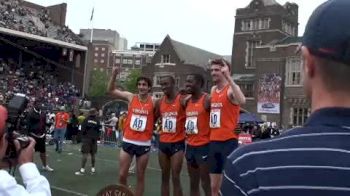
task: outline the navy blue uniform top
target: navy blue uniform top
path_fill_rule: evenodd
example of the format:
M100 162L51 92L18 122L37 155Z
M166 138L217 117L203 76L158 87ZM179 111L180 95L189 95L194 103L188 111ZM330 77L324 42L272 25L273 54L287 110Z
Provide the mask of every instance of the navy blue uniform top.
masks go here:
M99 135L100 135L100 131L101 125L98 118L94 115L90 115L83 121L82 126L82 132L83 138L94 139L98 139Z
M228 159L226 164L221 192L223 196L240 196L244 195L261 196L350 196L350 108L325 108L314 112L303 127L292 129L283 133L280 137L271 140L254 143L238 149L231 154Z

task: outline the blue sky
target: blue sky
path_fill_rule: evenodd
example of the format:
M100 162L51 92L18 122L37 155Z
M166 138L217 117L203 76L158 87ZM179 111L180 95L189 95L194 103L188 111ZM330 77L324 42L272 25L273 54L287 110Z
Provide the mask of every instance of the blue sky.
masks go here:
M121 36L127 38L128 42L128 47L132 46L135 42L153 42L160 43L168 33L175 40L195 46L221 55L230 55L232 49L235 9L247 6L251 0L26 0L31 2L46 6L52 5L64 2L68 4L67 17L66 23L74 32L78 33L80 28L91 28L92 26L90 19L92 8L95 7L93 27L98 28L117 30ZM302 35L308 18L314 9L326 0L290 0L290 2L296 2L299 6L299 34ZM288 0L275 0L283 5Z

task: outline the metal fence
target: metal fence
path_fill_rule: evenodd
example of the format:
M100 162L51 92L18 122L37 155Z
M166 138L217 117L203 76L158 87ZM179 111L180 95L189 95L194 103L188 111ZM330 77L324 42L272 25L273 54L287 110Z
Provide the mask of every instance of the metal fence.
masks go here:
M100 143L103 144L109 145L118 146L121 144L120 132L114 127L111 126L106 124L102 124L102 130L100 134Z

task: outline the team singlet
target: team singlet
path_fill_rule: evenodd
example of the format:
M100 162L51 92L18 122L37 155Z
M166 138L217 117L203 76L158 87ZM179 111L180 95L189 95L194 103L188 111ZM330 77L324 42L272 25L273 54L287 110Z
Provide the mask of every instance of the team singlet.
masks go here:
M162 129L160 133L160 140L161 142L170 143L177 142L185 139L185 133L184 128L186 116L185 115L185 110L181 104L180 101L181 96L177 95L173 103L166 103L165 98L167 97L162 97L160 104L160 112L162 123Z
M151 96L148 96L147 101L145 102L141 102L138 97L139 96L135 95L129 105L128 112L124 128L124 136L126 139L138 141L150 141L152 137L152 135L154 124L154 119L153 102Z
M199 146L204 145L209 143L209 141L210 129L208 125L210 113L205 109L204 105L207 95L208 94L203 94L200 99L196 102L194 102L190 99L187 104L186 111L186 121L185 125L186 135L187 135L186 140L187 144L191 145L192 146Z
M227 95L229 87L227 84L219 93L216 89L212 92L211 99L211 106L209 126L210 126L210 141L225 141L233 138L237 139L238 137L235 131L238 121L239 116L240 106L232 103L229 99Z

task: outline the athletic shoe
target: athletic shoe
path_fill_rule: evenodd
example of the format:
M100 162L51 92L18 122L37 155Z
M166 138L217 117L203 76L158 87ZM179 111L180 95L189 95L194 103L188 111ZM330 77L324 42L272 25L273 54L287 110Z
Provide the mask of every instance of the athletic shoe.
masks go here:
M43 165L42 170L51 172L55 170L51 168L47 165L45 166L44 167Z
M85 175L85 169L81 168L80 171L75 172L75 175Z

